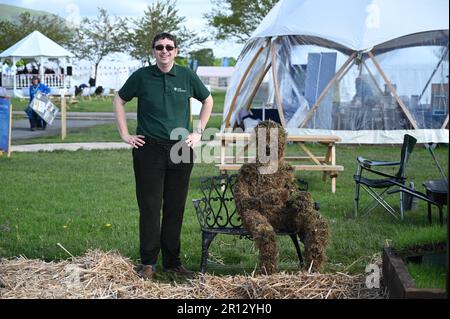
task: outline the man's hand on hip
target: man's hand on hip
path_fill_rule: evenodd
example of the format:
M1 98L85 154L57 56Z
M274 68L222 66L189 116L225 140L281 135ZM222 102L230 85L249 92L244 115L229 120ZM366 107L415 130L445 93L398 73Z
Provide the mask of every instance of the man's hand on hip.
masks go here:
M201 139L202 135L194 132L194 133L189 134L189 135L185 140L188 145L188 146L192 148L196 146L197 144Z
M121 136L121 137L124 142L128 144L129 144L135 148L139 148L139 147L144 145L145 143L144 139L145 137L141 135L131 135L127 134L123 136Z

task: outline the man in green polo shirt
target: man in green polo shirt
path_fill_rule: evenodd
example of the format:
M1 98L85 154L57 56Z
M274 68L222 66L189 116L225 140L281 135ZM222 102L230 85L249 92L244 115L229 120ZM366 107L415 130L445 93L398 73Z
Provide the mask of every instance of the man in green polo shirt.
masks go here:
M123 141L133 146L133 163L135 175L137 200L140 212L139 226L140 240L140 250L142 267L138 274L145 278L152 278L160 249L162 253L163 270L183 274L192 273L180 263L180 235L190 175L193 165L193 147L200 141L202 133L209 119L212 110L213 100L209 92L194 72L187 68L173 64L178 51L176 39L171 34L162 33L155 36L152 45L152 52L157 64L141 68L129 77L114 99L114 109L119 132ZM170 134L183 128L187 133L190 128L190 96L202 102L202 107L198 124L194 131L186 136L180 146L179 134ZM138 97L137 119L138 123L136 135L129 134L124 105L134 97ZM189 160L180 162L172 160L170 150L175 144L183 154L189 154ZM161 207L163 212L161 223L160 218Z

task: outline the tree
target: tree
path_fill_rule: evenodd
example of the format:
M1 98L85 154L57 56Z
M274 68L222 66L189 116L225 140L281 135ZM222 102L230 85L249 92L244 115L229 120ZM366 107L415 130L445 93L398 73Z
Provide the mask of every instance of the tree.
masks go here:
M129 31L128 40L130 44L130 53L133 57L142 61L149 61L152 47L152 41L155 35L162 32L167 32L173 34L177 40L180 53L186 53L188 49L193 45L206 41L206 39L199 37L195 32L188 30L184 25L186 18L179 15L175 0L160 0L148 6L143 17L132 20L134 28Z
M215 58L214 65L215 66L222 66L224 61L222 60L227 59L228 61L228 66L230 66L231 67L236 65L236 58L232 57L224 57L222 58Z
M188 58L187 58L183 56L177 55L177 57L175 59L175 63L182 66L189 67L189 63Z
M213 50L210 48L204 48L206 49L202 49L190 52L189 54L191 61L197 60L198 62L198 66L214 66L215 56L214 58Z
M29 34L36 30L40 32L59 44L67 48L72 41L74 34L74 30L68 27L65 20L58 16L54 15L47 15L33 16L28 12L24 12L19 15L17 20L12 21L4 20L0 21L0 52L8 48Z
M97 77L98 66L105 56L111 53L120 52L126 48L126 19L115 16L112 19L104 8L98 8L99 11L97 17L92 19L87 18L83 18L79 28L76 29L77 41L74 41L72 48L73 53L80 59L86 59L90 61L94 64L95 70L94 78L96 79Z
M251 34L261 21L279 0L212 0L214 6L213 11L204 15L204 16L208 21L208 25L214 30L214 36L215 40L236 40L240 43L244 43L249 38Z

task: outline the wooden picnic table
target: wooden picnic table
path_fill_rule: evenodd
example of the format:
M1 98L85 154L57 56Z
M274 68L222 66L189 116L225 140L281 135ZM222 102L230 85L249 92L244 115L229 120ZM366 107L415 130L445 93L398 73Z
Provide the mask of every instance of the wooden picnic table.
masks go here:
M328 175L331 180L331 189L334 194L336 190L336 179L339 172L344 170L344 167L336 164L336 142L341 141L340 137L332 135L294 135L288 134L287 141L292 142L299 145L300 148L307 156L285 156L286 161L309 161L309 164L291 164L296 171L319 171L323 172L323 180L325 181ZM227 173L227 171L234 171L239 170L243 163L236 163L237 160L244 160L248 162L254 160L255 156L245 156L238 154L231 156L226 156L226 149L230 144L243 143L245 152L250 145L255 142L255 134L251 133L216 133L216 139L220 141L220 164L216 165L219 169L221 173ZM305 143L318 143L326 146L326 154L321 156L315 155Z

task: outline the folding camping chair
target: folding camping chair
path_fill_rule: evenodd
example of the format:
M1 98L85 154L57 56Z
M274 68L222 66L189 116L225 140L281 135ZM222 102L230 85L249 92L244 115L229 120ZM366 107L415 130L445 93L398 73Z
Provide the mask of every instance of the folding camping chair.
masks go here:
M397 218L395 209L384 199L389 195L400 192L400 218L403 219L405 208L405 193L415 197L428 201L427 196L406 186L406 179L405 175L406 165L417 141L412 135L405 134L403 141L401 156L399 162L375 161L367 159L360 156L357 158L358 164L356 173L353 177L355 184L355 218L359 214L363 215L367 214L376 207L380 205L395 218ZM359 211L359 196L360 188L364 190L373 198L370 202ZM398 166L398 170L395 175L391 175L373 168L387 167L388 166ZM368 177L362 177L368 172L373 173ZM379 192L376 191L378 188Z

